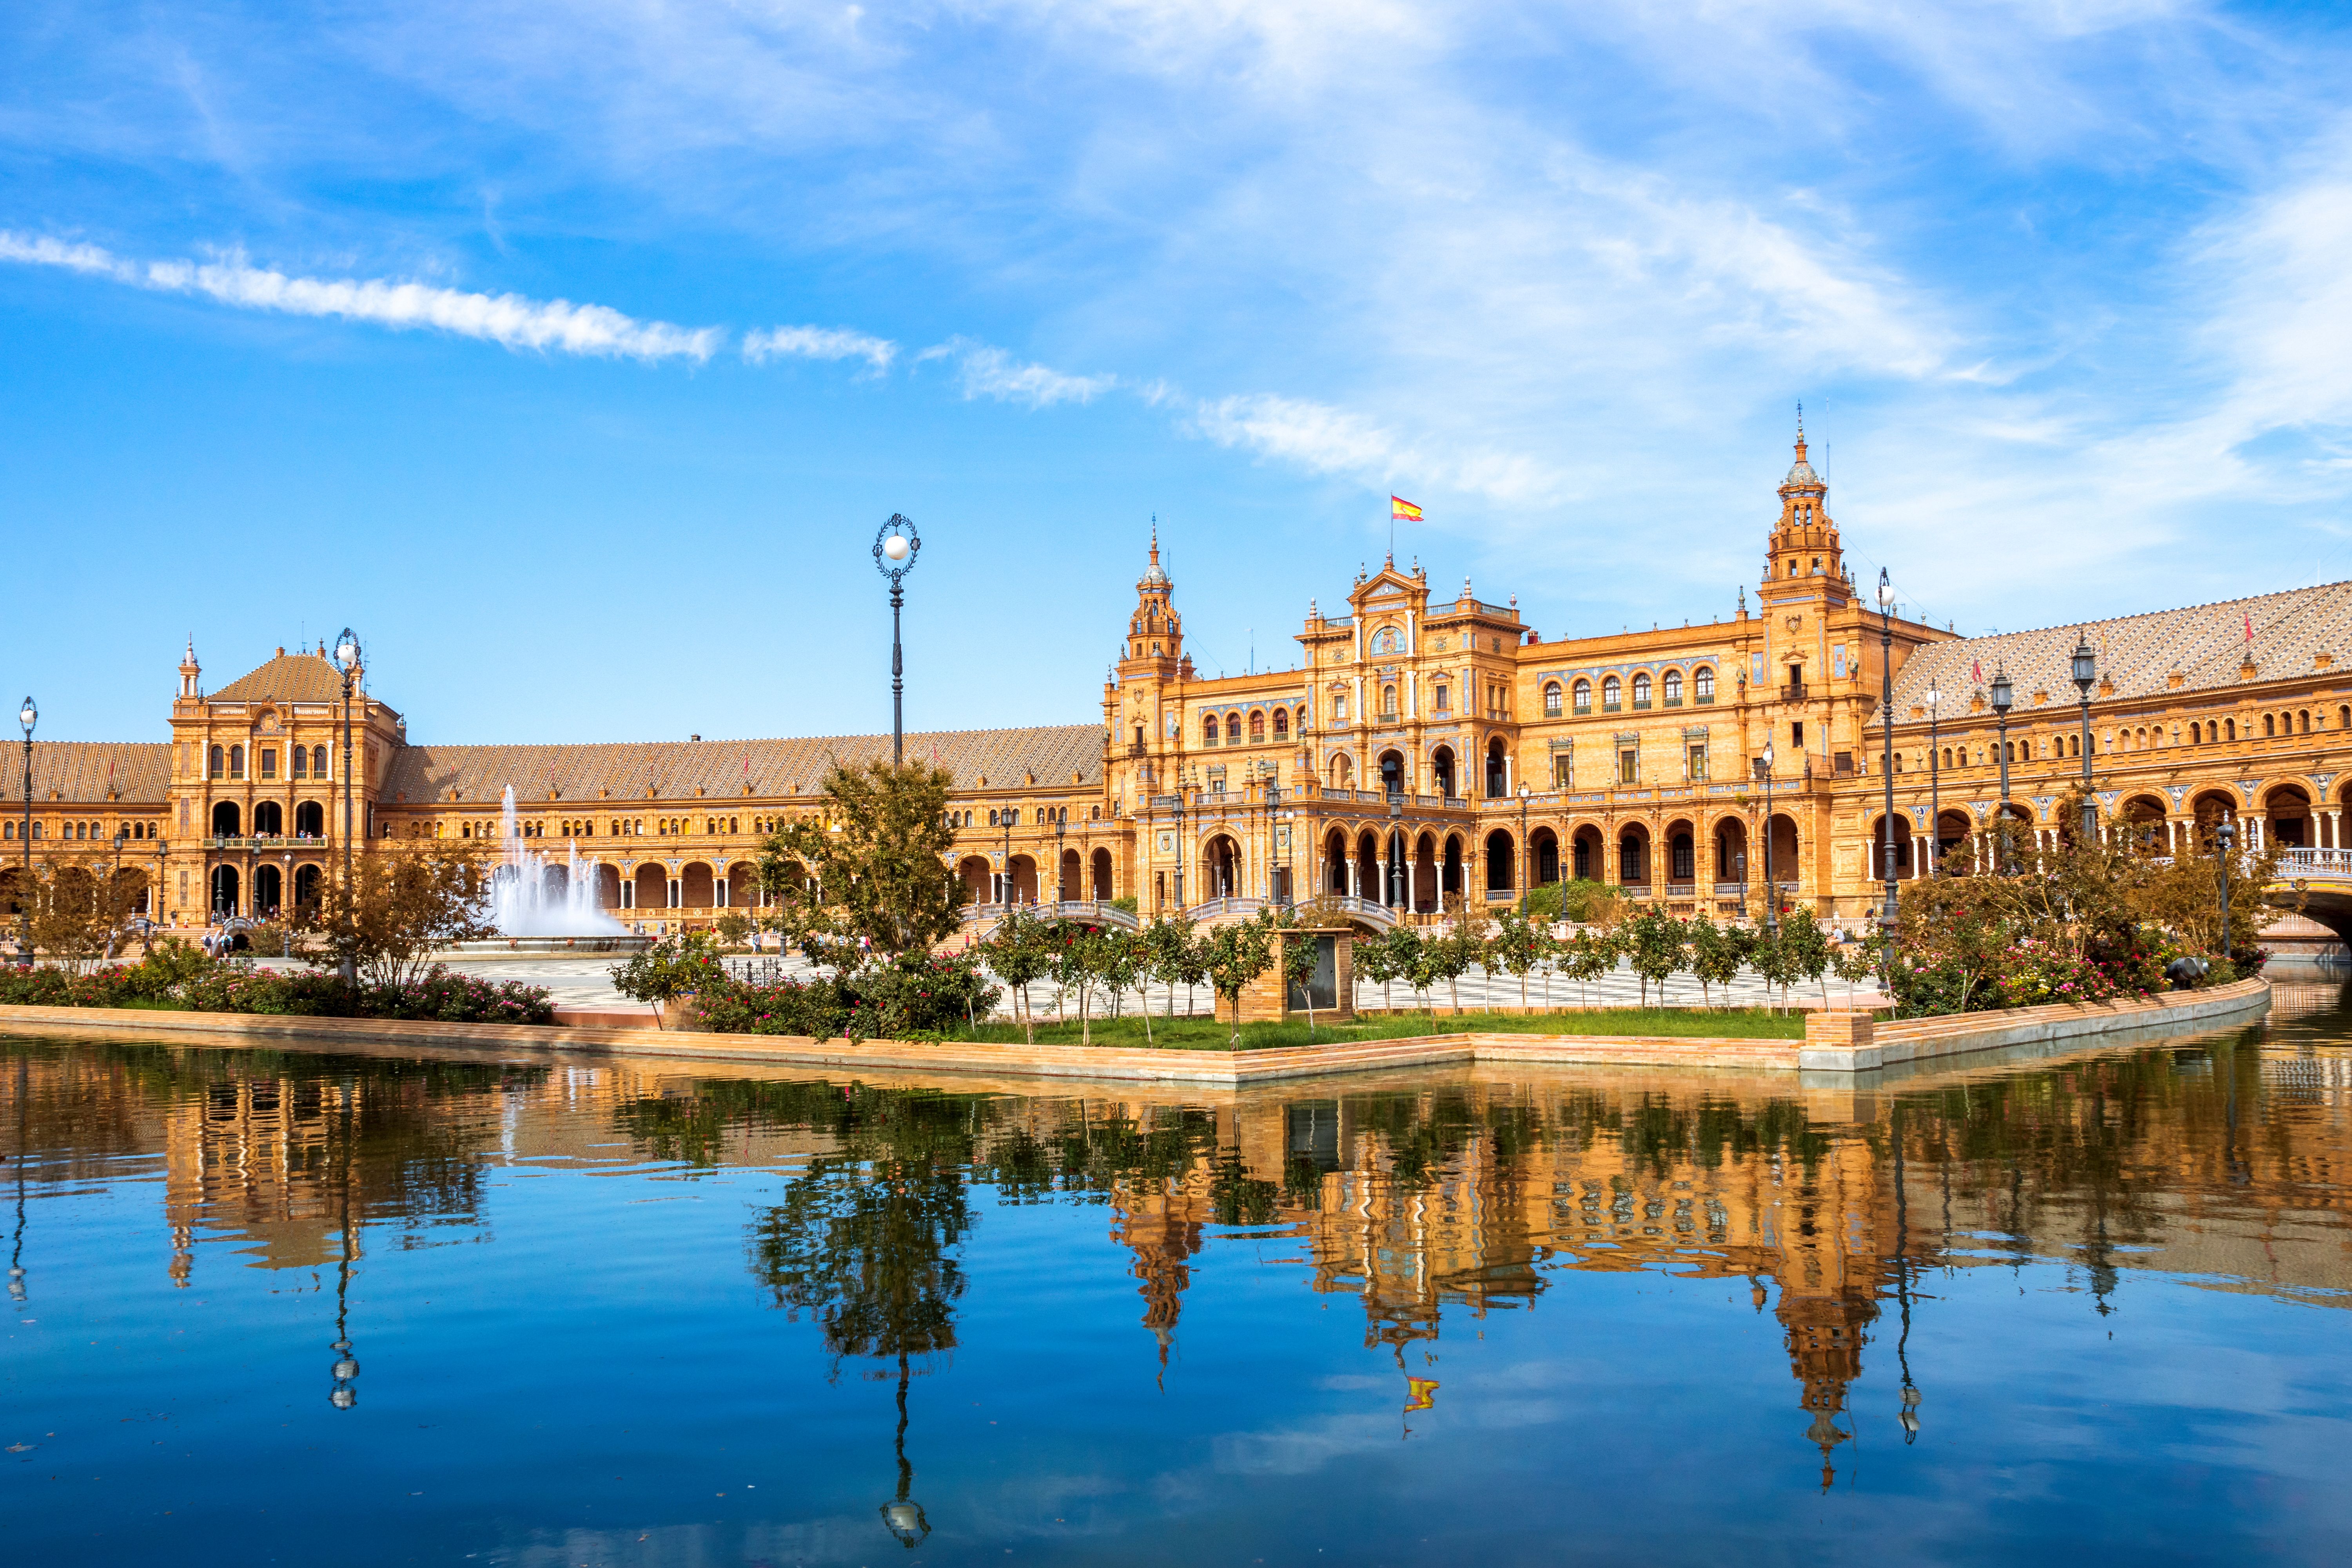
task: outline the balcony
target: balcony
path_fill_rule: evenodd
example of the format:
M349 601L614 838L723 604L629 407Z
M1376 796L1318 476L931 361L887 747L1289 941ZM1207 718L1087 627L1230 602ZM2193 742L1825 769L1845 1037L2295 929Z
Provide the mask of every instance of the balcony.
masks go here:
M1601 710L1605 713L1621 711L1622 707L1622 701L1604 701L1601 705Z
M1636 699L1632 705L1635 710L1647 710L1653 706L1648 699Z
M1780 688L1780 700L1785 702L1795 702L1806 700L1808 697L1808 690L1804 682L1793 681L1785 684Z

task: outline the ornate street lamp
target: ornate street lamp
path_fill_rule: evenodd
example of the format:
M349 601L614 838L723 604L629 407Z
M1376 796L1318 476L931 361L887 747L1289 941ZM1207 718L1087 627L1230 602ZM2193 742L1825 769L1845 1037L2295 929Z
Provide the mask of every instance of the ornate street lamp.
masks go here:
M1939 690L1932 682L1924 696L1930 723L1930 746L1928 758L1930 773L1930 833L1928 837L1929 870L1932 874L1939 870L1940 854L1940 838L1938 721Z
M18 963L29 969L34 963L29 917L33 890L30 847L32 837L32 740L38 715L34 700L27 695L20 708L20 721L24 734L23 773L24 816L20 837L23 853L24 879L18 890L20 923Z
M352 767L353 749L352 696L354 679L361 667L362 648L356 635L347 626L339 636L333 656L341 672L343 728L342 762L343 806L342 832L343 868L343 894L347 924L356 917L355 890L353 884L353 846L354 805ZM343 983L355 988L357 982L355 955L347 947L341 968Z
M1885 890L1882 923L1890 934L1898 918L1897 863L1894 829L1895 808L1893 755L1894 701L1892 689L1891 614L1895 596L1886 568L1882 568L1876 594L1882 618L1882 667L1885 745L1884 781L1885 798L1882 834Z
M1055 812L1056 858L1056 909L1057 914L1063 902L1062 879L1066 830L1066 807L1055 807Z
M2012 866L2007 841L2010 800L2009 752L2006 741L2007 720L2013 703L2013 686L2003 668L1998 668L1990 688L1990 702L1997 718L2000 803L1997 814L1995 840L1999 873L2005 875L2011 871Z
M1522 821L1518 845L1521 873L1519 885L1520 907L1523 913L1528 912L1532 890L1532 858L1528 828L1530 786L1522 782L1517 792L1521 809Z
M877 569L889 582L893 620L892 676L893 716L893 766L903 764L903 726L902 716L903 668L900 635L903 577L913 569L921 544L914 523L902 514L894 513L877 532L872 551Z
M1772 863L1773 824L1771 796L1775 755L1773 742L1769 738L1757 764L1757 772L1765 783L1765 807L1763 822L1763 871L1765 889L1765 932L1769 936L1777 924L1777 897Z
M2230 931L2230 873L2235 837L2234 824L2225 817L2216 826L2220 892L2221 936L2221 958L2229 959L2231 952Z
M2081 731L2080 743L2082 754L2084 796L2081 828L2083 841L2086 846L2096 833L2096 803L2093 792L2093 765L2095 751L2090 722L2091 692L2096 678L2095 656L2085 635L2079 634L2078 646L2072 657L2072 678L2080 694Z

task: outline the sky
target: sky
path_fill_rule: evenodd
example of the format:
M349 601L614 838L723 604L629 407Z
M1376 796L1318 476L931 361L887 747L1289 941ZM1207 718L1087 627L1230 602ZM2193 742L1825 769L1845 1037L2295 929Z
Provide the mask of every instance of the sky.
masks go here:
M1095 721L1155 517L1196 662L1210 673L1291 666L1309 599L1330 610L1389 549L1391 493L1426 510L1393 544L1447 595L1464 577L1549 637L1727 616L1759 572L1799 405L1857 578L1888 569L1908 612L1970 633L2063 624L2352 576L2352 13L2172 0L1418 3L1413 0L1003 0L866 5L768 0L444 0L153 4L18 0L0 11L0 524L17 585L0 632L0 679L37 696L43 739L159 740L187 638L214 686L349 624L415 741L544 742L866 732L888 728L889 612L871 545L893 512L922 532L905 605L909 729Z

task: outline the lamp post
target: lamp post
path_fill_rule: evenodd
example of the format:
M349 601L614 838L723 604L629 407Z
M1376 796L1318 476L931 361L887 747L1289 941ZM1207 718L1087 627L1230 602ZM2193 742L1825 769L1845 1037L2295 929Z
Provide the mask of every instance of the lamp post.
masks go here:
M20 722L24 731L23 771L24 816L20 834L24 875L18 894L20 932L18 963L29 969L34 964L29 913L33 892L30 845L32 837L32 739L37 720L37 710L33 699L27 696L20 708Z
M1010 862L1010 830L1018 808L1006 808L1000 811L1000 824L1003 829L1002 871L1000 880L1000 901L1009 912L1013 903L1013 884Z
M2012 864L2007 842L2010 801L2009 752L2006 739L2007 720L2013 703L2013 687L2004 669L1999 668L1990 687L1990 701L1997 717L1997 750L1999 767L1999 806L1997 810L1995 838L1998 871L2004 876L2011 873Z
M2219 873L2221 928L2220 956L2228 960L2231 952L2230 931L2230 871L2235 838L2234 824L2225 817L2216 826Z
M1063 900L1062 880L1064 847L1066 832L1066 807L1057 807L1055 812L1055 823L1056 866L1056 902L1057 910Z
M342 759L343 810L342 817L343 896L347 926L356 925L356 892L353 883L353 847L352 843L354 807L352 768L353 746L352 714L352 696L354 679L360 668L362 652L356 635L347 626L338 637L334 658L341 672L343 728ZM347 945L341 967L342 980L348 985L357 985L355 955Z
M1518 843L1518 858L1521 869L1519 884L1520 908L1523 914L1530 908L1528 901L1532 891L1532 858L1528 828L1530 786L1522 782L1517 792L1520 805L1522 821Z
M1893 733L1895 712L1892 688L1892 658L1891 612L1895 595L1886 569L1882 567L1876 595L1882 616L1882 672L1885 745L1884 783L1885 797L1882 834L1885 890L1882 923L1890 932L1898 919L1897 862L1894 833Z
M1939 869L1940 843L1938 703L1940 699L1939 690L1932 682L1925 695L1930 724L1930 746L1928 757L1930 774L1930 833L1928 837L1929 870L1931 875Z
M164 881L169 848L168 841L158 838L155 843L156 869L153 892L149 902L149 931L142 943L142 948L152 948L155 926L161 923L164 910Z
M282 938L282 956L290 960L290 918L287 912L292 906L293 852L288 851L281 855L284 868L280 887L278 909Z
M872 552L878 571L889 581L893 623L892 675L894 766L903 765L903 730L902 714L903 668L900 633L903 578L913 567L921 544L913 521L895 512L877 532Z
M2082 753L2084 800L2082 809L2081 832L2083 841L2086 846L2096 833L2096 804L2092 792L2095 747L2090 722L2091 693L2096 676L2095 656L2085 635L2081 635L2072 658L2072 678L2080 694L2081 729L2080 745Z
M1777 890L1774 885L1772 861L1773 826L1771 795L1774 764L1774 749L1772 742L1768 739L1761 756L1757 762L1757 773L1762 778L1765 787L1765 806L1763 823L1763 849L1762 865L1765 886L1765 931L1769 936L1776 927Z

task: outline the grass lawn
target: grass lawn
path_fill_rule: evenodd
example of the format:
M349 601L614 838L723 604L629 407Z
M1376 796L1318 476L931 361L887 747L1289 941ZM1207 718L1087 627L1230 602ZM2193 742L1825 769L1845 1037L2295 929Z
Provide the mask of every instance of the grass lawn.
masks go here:
M1599 1036L1643 1036L1802 1039L1805 1026L1802 1013L1780 1015L1759 1009L1722 1010L1617 1008L1529 1015L1472 1013L1410 1014L1361 1019L1343 1025L1318 1024L1312 1043L1398 1038L1468 1032ZM1203 1017L1152 1018L1150 1042L1141 1021L1131 1015L1114 1021L1097 1019L1092 1026L1093 1045L1219 1050L1228 1048L1233 1026ZM1243 1050L1309 1045L1307 1024L1299 1021L1244 1024L1240 1034ZM1020 1025L997 1022L954 1033L949 1038L1018 1044L1025 1037ZM1038 1024L1034 1036L1039 1044L1076 1045L1081 1037L1076 1021Z

